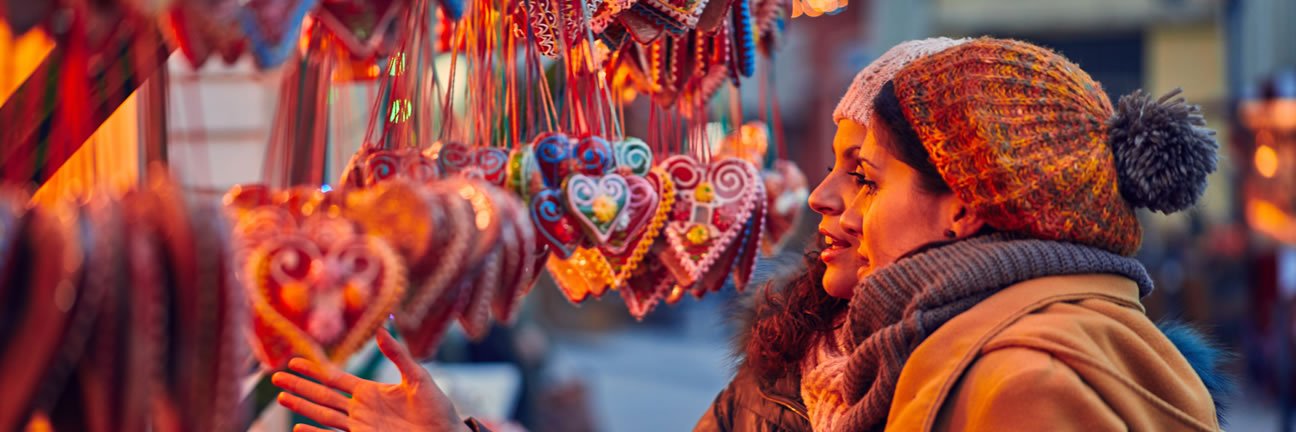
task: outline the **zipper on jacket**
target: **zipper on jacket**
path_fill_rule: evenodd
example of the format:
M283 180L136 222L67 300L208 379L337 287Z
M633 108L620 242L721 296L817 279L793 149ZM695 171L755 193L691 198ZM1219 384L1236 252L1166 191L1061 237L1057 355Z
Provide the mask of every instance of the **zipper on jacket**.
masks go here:
M771 395L767 393L762 389L758 389L758 393L767 400L782 406L808 422L810 421L805 408L800 404L782 397Z

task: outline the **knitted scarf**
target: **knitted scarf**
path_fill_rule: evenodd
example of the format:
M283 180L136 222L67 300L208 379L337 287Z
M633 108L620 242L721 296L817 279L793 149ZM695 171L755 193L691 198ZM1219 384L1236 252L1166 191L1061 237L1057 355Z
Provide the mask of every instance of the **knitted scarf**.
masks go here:
M1017 238L1004 234L991 234L930 248L910 255L873 273L860 282L851 300L843 329L834 337L828 337L817 352L809 356L801 389L815 430L880 430L884 428L900 372L912 351L945 322L1006 287L1024 281L1048 276L1082 274L1112 274L1126 277L1138 283L1141 297L1151 292L1153 282L1144 267L1136 260L1099 249L1070 243ZM831 381L830 388L820 387Z

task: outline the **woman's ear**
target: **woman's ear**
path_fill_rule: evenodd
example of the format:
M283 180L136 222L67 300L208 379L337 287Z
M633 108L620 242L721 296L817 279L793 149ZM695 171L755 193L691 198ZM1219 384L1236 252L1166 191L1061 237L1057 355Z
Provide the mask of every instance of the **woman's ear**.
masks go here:
M946 222L949 224L945 235L948 237L953 233L952 239L963 239L979 233L986 225L984 220L977 215L976 212L956 198L950 195L950 204L946 207L948 208Z

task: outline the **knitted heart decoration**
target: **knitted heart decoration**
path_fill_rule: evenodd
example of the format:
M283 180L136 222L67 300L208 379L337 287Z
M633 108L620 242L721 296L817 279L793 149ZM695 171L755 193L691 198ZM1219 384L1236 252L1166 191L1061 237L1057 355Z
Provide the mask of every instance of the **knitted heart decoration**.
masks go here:
M687 155L677 155L664 160L660 166L676 186L676 198L671 215L665 229L668 247L663 257L668 267L672 267L682 285L689 286L703 277L739 237L757 205L755 192L759 179L756 169L750 163L734 158L724 158L706 165Z

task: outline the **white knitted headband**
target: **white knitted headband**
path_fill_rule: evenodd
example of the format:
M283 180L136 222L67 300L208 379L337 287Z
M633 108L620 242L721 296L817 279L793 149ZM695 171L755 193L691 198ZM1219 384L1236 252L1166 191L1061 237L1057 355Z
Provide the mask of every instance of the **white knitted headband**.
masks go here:
M971 39L952 39L941 37L919 40L914 40L903 42L891 48L857 74L848 90L840 101L833 113L834 123L838 123L843 119L849 119L863 125L868 125L873 111L873 100L884 84L893 78L898 71L913 61L942 51L966 42Z

